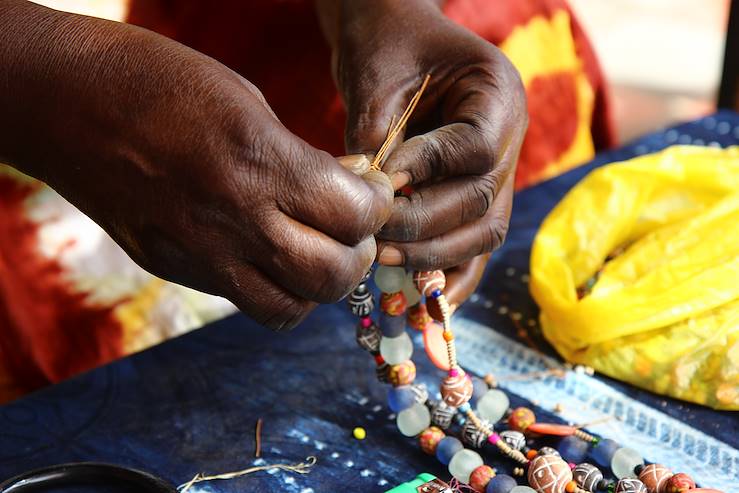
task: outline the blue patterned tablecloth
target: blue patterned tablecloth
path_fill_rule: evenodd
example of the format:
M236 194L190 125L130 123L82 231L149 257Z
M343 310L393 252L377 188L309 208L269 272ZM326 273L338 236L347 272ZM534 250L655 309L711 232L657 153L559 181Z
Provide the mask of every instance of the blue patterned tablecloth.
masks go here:
M190 492L262 492L285 491L299 493L348 491L381 492L426 470L446 478L449 474L432 458L422 454L413 440L400 436L386 407L386 389L374 377L374 362L354 344L355 319L343 305L321 307L293 333L272 334L240 314L0 407L0 480L32 468L63 462L90 460L113 462L147 470L177 485L187 481L197 472L218 473L274 462L298 462L313 454L319 461L310 474L300 475L273 470L237 480L199 485ZM653 134L623 148L601 154L589 164L517 195L507 244L496 253L477 294L456 314L460 362L476 374L496 373L511 396L511 404L532 406L540 420L583 422L612 418L590 429L639 449L649 461L663 461L674 469L690 473L698 481L731 493L739 482L739 416L667 399L603 377L569 372L565 378L521 382L505 377L559 364L550 349L535 353L517 337L522 327L537 337L537 310L527 291L529 248L539 223L560 198L592 168L678 144L722 146L739 144L739 114L724 112ZM417 357L420 380L436 390L439 375L422 356ZM262 459L254 459L254 429L257 418L264 418ZM503 471L510 472L512 466L487 450L486 460ZM359 442L350 436L355 425L367 429L367 439ZM564 409L559 415L551 412L560 402Z

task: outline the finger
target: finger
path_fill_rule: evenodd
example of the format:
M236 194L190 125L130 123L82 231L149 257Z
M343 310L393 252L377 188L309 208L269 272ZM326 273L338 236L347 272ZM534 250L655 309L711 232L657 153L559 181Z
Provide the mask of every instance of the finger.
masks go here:
M394 205L391 217L378 234L379 238L397 241L417 241L434 237L484 216L493 202L506 178L504 168L497 168L484 176L450 178L444 181L416 188L410 196L399 196L394 199Z
M303 299L291 293L274 283L255 266L247 263L236 262L222 267L221 274L224 280L225 292L221 293L241 310L259 323L269 328L280 331L294 328L318 305L314 302Z
M275 210L274 216L267 219L264 224L260 240L263 250L251 256L252 261L277 284L299 297L322 303L333 303L344 297L354 288L369 269L376 255L376 244L374 238L370 236L355 246L348 246Z
M486 214L481 218L438 236L428 239L415 242L383 242L378 245L380 263L386 265L403 265L418 270L431 270L448 268L465 262L476 256L493 251L501 245L507 232L512 200L512 187L507 183L503 187ZM512 180L512 174L506 180Z
M347 170L334 158L327 153L313 148L288 132L275 152L291 186L283 187L278 198L278 206L289 216L347 245L355 245L377 232L388 219L392 210L393 190L388 178L382 173L371 171L360 177Z
M465 263L447 270L446 273L446 287L444 291L446 297L451 307L457 307L464 303L477 288L485 270L490 254L485 254L476 257Z
M354 174L358 176L362 176L370 170L371 163L373 156L369 154L354 154L337 157L336 158L340 165Z
M506 87L513 86L506 94L506 98L501 97L500 81L496 81L494 75L475 73L456 82L449 90L442 113L443 126L424 134L416 136L399 145L382 168L391 178L394 188L398 189L408 184L417 184L439 177L487 173L499 165L499 161L509 146L526 127L525 104L521 102L525 96L519 84L502 82Z

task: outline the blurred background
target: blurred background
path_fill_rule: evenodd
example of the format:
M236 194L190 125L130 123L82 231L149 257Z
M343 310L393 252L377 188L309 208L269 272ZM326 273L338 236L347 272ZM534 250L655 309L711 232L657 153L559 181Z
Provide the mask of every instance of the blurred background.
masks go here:
M610 85L617 133L621 143L670 124L696 118L715 111L721 79L729 13L732 0L569 0L595 47ZM53 8L116 20L124 20L127 12L127 0L37 0L37 2Z

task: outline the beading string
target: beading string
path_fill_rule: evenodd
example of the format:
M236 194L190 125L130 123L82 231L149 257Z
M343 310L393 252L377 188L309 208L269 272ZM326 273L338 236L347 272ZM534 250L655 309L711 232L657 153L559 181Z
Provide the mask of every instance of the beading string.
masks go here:
M297 464L277 464L256 466L239 471L208 476L201 473L196 474L190 481L179 486L177 488L180 493L186 493L194 484L207 481L220 480L228 480L267 470L275 469L302 474L308 474L317 461L316 457L310 455L305 461Z

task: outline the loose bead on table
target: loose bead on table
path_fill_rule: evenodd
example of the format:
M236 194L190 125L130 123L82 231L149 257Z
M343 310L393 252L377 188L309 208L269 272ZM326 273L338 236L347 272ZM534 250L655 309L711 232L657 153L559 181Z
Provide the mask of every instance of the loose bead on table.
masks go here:
M407 333L404 332L396 337L383 337L380 343L380 353L386 362L391 365L394 365L410 359L413 353L413 344L411 339Z
M430 424L430 415L428 409L424 404L417 403L412 406L398 413L396 420L396 423L399 430L404 436L413 437L423 432Z
M464 483L469 483L470 477L473 471L484 464L482 457L475 451L468 449L464 449L457 452L451 459L448 466L449 472L458 480Z
M644 460L639 452L633 449L625 447L622 447L615 451L611 459L610 467L614 474L618 479L627 478L634 478L638 476L635 470L636 467L644 464Z
M488 420L493 423L495 423L501 419L509 407L510 403L508 396L502 391L495 389L489 389L479 400L476 407L478 415L482 418Z
M644 467L639 474L639 478L645 485L650 493L667 493L666 487L668 479L673 476L673 472L663 465L659 464L649 464Z
M530 462L528 470L528 483L539 493L564 493L566 485L573 479L573 474L568 464L559 457L550 455L539 455Z
M406 272L404 268L400 267L380 266L375 273L374 277L375 283L380 290L385 293L396 293L402 290L406 277Z
M438 461L444 465L448 465L454 455L458 452L464 449L464 447L461 441L454 437L447 436L438 443L436 450L436 456Z
M485 489L485 493L509 493L513 488L517 486L517 482L515 478L511 477L510 475L500 474L492 478Z
M512 411L508 419L508 423L510 428L517 431L524 432L531 424L535 423L536 419L534 413L530 409L523 407L519 407Z

